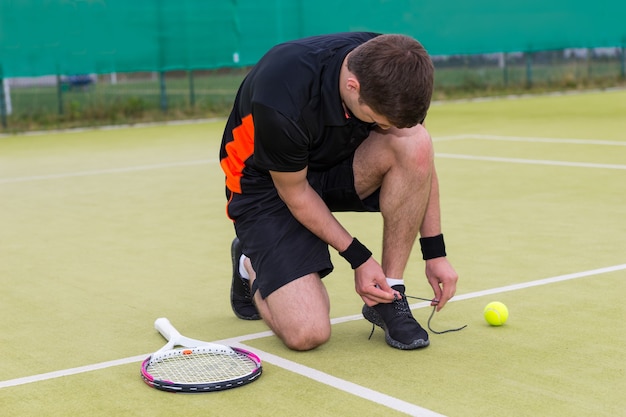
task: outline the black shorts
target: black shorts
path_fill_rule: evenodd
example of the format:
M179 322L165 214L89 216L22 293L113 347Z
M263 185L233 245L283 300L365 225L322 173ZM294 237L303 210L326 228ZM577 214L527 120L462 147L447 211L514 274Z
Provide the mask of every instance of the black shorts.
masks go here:
M328 245L307 229L295 219L272 185L257 193L233 194L228 204L228 216L234 220L236 233L242 243L243 253L250 258L256 277L255 285L263 298L289 282L312 273L318 273L323 278L333 270ZM379 212L379 190L363 200L359 199L354 186L354 178L351 157L327 171L321 172L309 171L307 180L325 202L331 211Z

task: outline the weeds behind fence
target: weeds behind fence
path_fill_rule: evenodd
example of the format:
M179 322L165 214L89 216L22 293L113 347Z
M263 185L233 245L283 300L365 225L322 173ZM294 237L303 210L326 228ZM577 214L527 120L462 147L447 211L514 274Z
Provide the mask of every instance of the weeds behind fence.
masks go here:
M238 87L248 71L242 68L187 72L106 74L76 79L56 76L25 80L10 80L10 103L11 113L5 115L0 131L10 132L175 120L226 116L229 112ZM578 89L615 87L624 84L624 50L614 48L601 54L591 50L538 52L531 54L504 54L434 57L436 73L434 100L439 100Z

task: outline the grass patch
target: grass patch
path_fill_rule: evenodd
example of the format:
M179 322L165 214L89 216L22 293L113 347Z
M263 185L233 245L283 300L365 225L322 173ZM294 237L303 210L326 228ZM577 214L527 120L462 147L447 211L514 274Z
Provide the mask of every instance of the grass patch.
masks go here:
M56 86L17 88L10 90L13 113L6 118L6 126L0 125L0 132L13 133L28 131L180 120L226 117L229 113L238 88L249 69L241 68L208 71L180 72L166 73L162 80L156 73L119 74L117 82L113 83L110 75L100 75L96 84L81 88L63 88L59 90ZM620 74L620 61L616 60L595 62L579 61L552 64L548 62L534 64L530 73L523 62L512 63L505 68L499 68L492 63L475 64L468 62L462 67L437 64L434 100L445 100L525 94L538 94L546 92L612 88L626 85Z

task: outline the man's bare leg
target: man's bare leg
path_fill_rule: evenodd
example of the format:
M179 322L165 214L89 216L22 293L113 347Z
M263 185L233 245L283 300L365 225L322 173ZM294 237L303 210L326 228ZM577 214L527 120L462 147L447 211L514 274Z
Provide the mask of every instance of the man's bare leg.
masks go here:
M258 290L254 295L254 302L262 318L269 327L283 342L289 348L295 350L308 350L316 348L329 340L331 334L330 315L330 302L326 288L317 274L310 274L284 285L263 300ZM254 281L256 276L249 259L245 259L244 266L250 275L250 286Z
M414 243L424 218L430 195L433 169L433 151L430 137L424 128L420 125L410 129L391 129L373 133L356 151L354 162L355 184L360 197L364 198L381 186L380 205L384 220L382 267L388 277L402 278ZM330 306L328 294L318 274L310 274L281 287L263 300L258 291L254 296L254 301L261 316L273 332L290 348L296 350L308 350L320 346L330 338L331 330L329 314ZM250 285L256 277L249 260L243 263L250 275Z
M404 273L411 251L421 227L429 204L433 175L433 153L431 139L424 128L419 125L410 129L391 129L373 132L357 150L353 164L356 189L362 199L380 187L380 208L384 223L383 230L383 243L382 268L387 278L404 279ZM384 329L386 342L392 347L405 350L424 348L429 345L428 334L419 324L412 315L407 301L404 297L389 304L365 305L362 311L365 318L372 323ZM393 286L394 289L404 294L404 287Z
M431 138L423 126L419 125L409 129L391 129L383 131L374 131L370 136L356 151L354 162L355 183L357 191L362 199L381 187L380 208L384 221L382 267L387 277L402 279L413 246L422 225L431 194L431 188L433 169L433 150Z

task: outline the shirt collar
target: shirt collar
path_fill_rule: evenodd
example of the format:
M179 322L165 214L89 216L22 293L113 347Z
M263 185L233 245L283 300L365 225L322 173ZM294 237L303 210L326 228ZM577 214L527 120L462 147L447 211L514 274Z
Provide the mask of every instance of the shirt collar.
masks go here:
M345 58L349 51L337 52L334 58L328 61L321 78L321 107L324 123L327 125L342 126L348 123L349 118L355 119L350 113L345 111L342 102L339 89L339 78L341 67Z
M363 125L370 129L374 127L376 123L369 123L362 121L353 115L351 111L344 106L339 89L339 78L342 65L346 55L350 52L351 49L338 52L327 64L321 78L321 111L323 116L324 124L328 126L344 126L348 124L356 124Z

